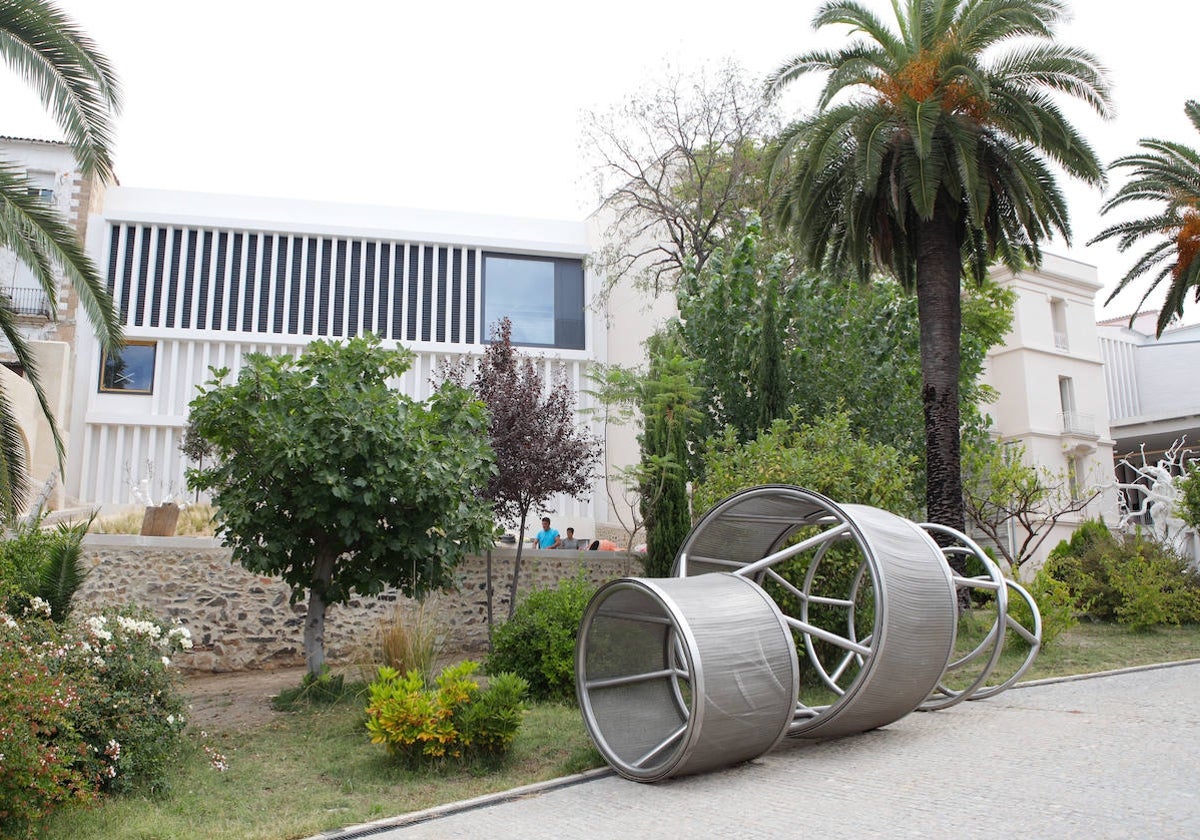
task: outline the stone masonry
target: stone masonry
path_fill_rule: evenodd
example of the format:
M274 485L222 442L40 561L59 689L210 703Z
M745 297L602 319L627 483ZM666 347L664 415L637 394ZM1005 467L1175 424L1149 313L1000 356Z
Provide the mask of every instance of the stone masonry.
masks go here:
M84 557L90 571L77 596L77 607L86 609L135 603L150 610L163 621L180 623L190 629L196 647L174 659L184 670L225 671L303 665L303 627L305 602L290 603L290 588L277 579L253 574L231 561L230 551L212 538L165 538L93 534L84 539ZM435 595L426 600L425 611L443 633L445 653L481 655L487 647L486 592L486 557L470 557L456 570L456 590ZM375 597L356 598L345 605L331 607L326 618L326 656L334 666L353 662L376 635L380 621L397 611L412 617L420 605L394 591ZM520 593L546 588L580 573L596 585L620 577L642 574L640 558L617 552L544 551L527 549L523 552ZM492 551L495 620L506 618L515 549Z

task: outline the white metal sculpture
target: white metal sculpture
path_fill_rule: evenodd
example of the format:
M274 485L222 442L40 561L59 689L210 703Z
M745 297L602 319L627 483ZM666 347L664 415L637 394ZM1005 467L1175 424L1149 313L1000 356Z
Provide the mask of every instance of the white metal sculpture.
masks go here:
M1178 477L1186 472L1189 449L1184 446L1186 438L1182 437L1175 440L1155 464L1148 464L1144 445L1140 446L1141 465L1134 464L1126 457L1117 462L1138 476L1133 482L1116 482L1115 487L1120 490L1117 529L1124 530L1144 523L1148 517L1156 540L1179 545L1188 527L1176 513L1181 494L1178 485Z

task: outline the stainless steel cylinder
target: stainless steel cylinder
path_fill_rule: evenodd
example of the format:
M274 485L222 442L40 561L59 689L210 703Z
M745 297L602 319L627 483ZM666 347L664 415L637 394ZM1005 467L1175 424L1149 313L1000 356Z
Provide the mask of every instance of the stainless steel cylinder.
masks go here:
M798 663L791 632L774 602L753 582L731 574L711 574L688 578L664 579L623 578L606 585L595 594L585 611L578 638L576 660L577 693L586 728L603 757L621 776L645 783L751 760L772 748L787 733L797 701Z

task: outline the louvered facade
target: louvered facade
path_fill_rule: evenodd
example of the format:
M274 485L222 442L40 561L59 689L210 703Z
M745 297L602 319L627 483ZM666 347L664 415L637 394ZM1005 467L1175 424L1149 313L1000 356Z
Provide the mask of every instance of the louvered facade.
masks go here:
M548 293L558 299L540 307L551 324L548 335L566 338L535 343L527 352L544 357L546 379L560 366L580 396L580 423L588 421L587 372L596 359L594 331L603 329L603 321L586 313L582 261L586 253L584 226L311 204L260 201L118 189L110 192L102 225L93 222L88 249L104 272L126 329L127 351L116 358L105 358L89 332L78 347L68 493L83 502L109 504L136 503L139 487L155 501L184 493L185 458L179 450L190 401L213 368L228 367L235 376L247 353L296 354L317 338L340 339L371 332L416 352L416 360L398 386L417 399L428 395L441 362L481 352L489 332L484 320L488 259L527 260L555 279ZM559 499L550 509L557 519L586 525L596 522L603 486L589 500ZM493 313L502 295L492 295Z

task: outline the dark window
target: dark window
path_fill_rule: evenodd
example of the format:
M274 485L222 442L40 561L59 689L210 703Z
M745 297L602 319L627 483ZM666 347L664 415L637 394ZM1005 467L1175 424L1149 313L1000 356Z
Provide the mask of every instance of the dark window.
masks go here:
M582 262L577 259L527 257L502 254L485 254L483 261L483 317L480 334L486 339L490 338L492 327L504 316L512 321L512 341L517 344L577 349L584 349L584 295Z
M120 351L115 353L106 351L102 360L100 386L101 392L111 392L141 394L152 394L155 366L156 344L152 342L148 343L140 343L131 341Z

